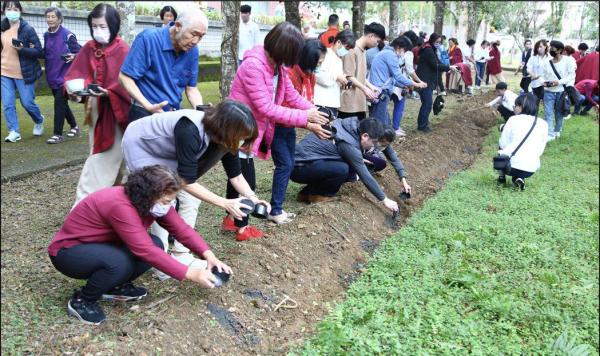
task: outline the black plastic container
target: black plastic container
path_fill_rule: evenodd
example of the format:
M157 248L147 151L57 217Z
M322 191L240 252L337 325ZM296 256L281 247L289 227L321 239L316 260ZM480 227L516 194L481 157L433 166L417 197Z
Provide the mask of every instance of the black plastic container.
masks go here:
M402 200L407 200L411 198L411 194L407 192L404 192L404 191L399 194L399 198Z
M101 93L101 91L99 89L99 85L94 83L89 83L87 89L89 92L90 90L95 92L97 93Z
M254 206L254 211L253 209L252 216L253 216L260 219L266 219L268 214L267 210L267 206L263 204L259 203Z
M231 276L231 275L223 271L224 272L219 272L217 267L213 266L211 270L211 271L216 278L215 287L219 287L228 282Z
M249 209L242 207L240 210L246 214L249 214L253 212L255 208L255 205L253 201L249 199L243 199L242 198L241 203L250 207L250 209Z

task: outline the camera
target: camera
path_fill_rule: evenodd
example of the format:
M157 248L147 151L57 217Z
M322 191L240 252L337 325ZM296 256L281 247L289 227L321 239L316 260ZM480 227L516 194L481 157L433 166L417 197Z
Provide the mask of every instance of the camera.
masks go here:
M211 270L212 274L214 275L216 279L215 283L215 287L219 287L228 282L230 278L231 275L223 271L224 272L219 272L217 266L213 266Z

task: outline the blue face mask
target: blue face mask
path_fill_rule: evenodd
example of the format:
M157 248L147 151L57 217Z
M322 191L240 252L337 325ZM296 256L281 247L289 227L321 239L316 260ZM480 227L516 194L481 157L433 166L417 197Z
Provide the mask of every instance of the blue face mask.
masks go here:
M10 22L14 22L18 21L20 17L20 12L18 11L10 10L5 12L6 16L6 17Z
M338 56L342 57L346 55L349 51L344 47L340 47L337 51Z
M320 67L316 67L314 71L312 72L315 74L319 74L321 70Z
M438 49L441 47L441 44L437 43L435 43L434 46L437 50Z

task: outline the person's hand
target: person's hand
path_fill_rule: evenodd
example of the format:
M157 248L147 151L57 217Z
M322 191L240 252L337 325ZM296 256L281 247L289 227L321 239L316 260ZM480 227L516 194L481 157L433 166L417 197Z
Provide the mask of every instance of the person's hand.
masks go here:
M327 139L331 138L331 134L329 130L323 129L321 125L312 123L309 123L306 128L308 130L314 133L318 138L323 139Z
M161 113L165 111L162 108L168 104L168 101L166 100L160 103L156 104L151 104L147 106L144 106L144 109L152 113Z
M452 71L456 71L455 72L459 70L457 66L456 65L452 65L449 67Z
M348 82L348 81L344 75L339 75L336 79L340 85L341 86L346 86Z
M205 288L214 288L215 286L216 278L209 269L193 268L189 267L187 271L185 277L186 279L190 280L199 284Z
M386 197L383 201L384 206L392 212L395 212L399 210L397 202L394 201Z
M99 92L94 91L90 89L88 91L94 96L100 97L101 96L107 96L109 92L108 91L107 89L103 88L100 86L96 87L98 88Z
M267 211L269 214L271 210L271 206L270 203L264 200L257 199L259 198L255 196L252 197L248 199L252 200L255 205L257 204L261 204L266 206L267 207Z
M68 55L65 59L65 63L69 63L73 61L74 60L76 55L72 53Z
M491 60L495 58L494 56L491 56L487 59L490 60Z
M365 87L365 88L363 91L367 98L367 99L372 100L373 100L377 99L378 95L374 91L369 88Z
M66 85L64 87L67 94L69 98L69 100L79 103L82 101L82 97L80 96L75 95L70 91Z
M20 46L16 46L12 45L12 47L18 51L22 50L24 47L22 43L21 42Z
M415 83L414 87L422 89L427 87L427 83L423 82L418 82L420 83Z
M557 81L551 81L551 86L554 87L559 85L559 82Z
M243 208L250 210L253 208L241 203L242 198L237 198L235 199L225 199L221 207L227 211L231 215L236 219L241 220L248 215L240 210Z
M210 272L214 266L216 266L218 271L220 272L224 272L228 274L233 274L232 269L226 264L221 261L217 258L216 258L212 252L208 253L205 252L205 255L209 255L206 258L207 263L208 267L207 268Z
M313 108L308 110L307 115L308 113L308 121L309 123L313 123L321 125L326 125L329 121L328 116L324 113L320 112L317 108Z
M407 178L402 178L403 190L405 192L409 194L413 193L412 192L412 189L410 185L408 183L406 179Z

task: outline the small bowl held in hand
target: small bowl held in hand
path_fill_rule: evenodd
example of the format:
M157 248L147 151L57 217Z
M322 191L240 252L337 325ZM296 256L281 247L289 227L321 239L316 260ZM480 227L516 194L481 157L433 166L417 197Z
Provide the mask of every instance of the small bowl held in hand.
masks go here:
M211 270L212 274L216 277L215 287L219 287L228 282L231 276L231 275L223 271L224 272L219 272L217 266L213 266Z
M260 219L266 219L268 214L267 210L267 206L263 204L259 203L254 206L254 211L252 212L252 216L253 216Z
M404 191L399 194L399 198L402 200L407 200L411 198L411 194L408 192L407 192Z
M96 93L100 93L102 92L98 89L99 87L99 85L94 83L89 83L87 89L88 91L92 91Z
M253 201L249 199L242 199L240 202L244 205L246 205L250 207L250 209L243 207L240 208L240 210L244 213L248 215L249 214L255 209L255 205Z

